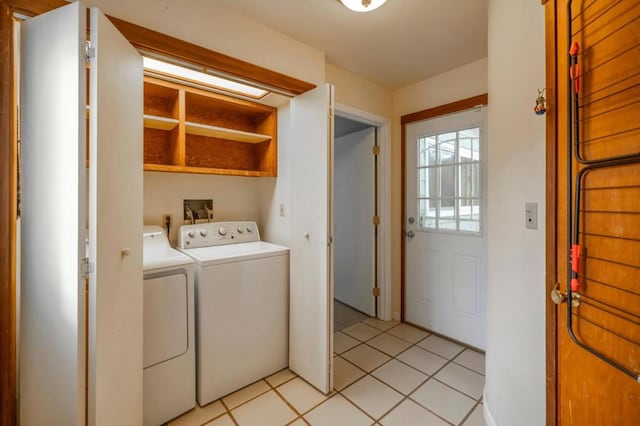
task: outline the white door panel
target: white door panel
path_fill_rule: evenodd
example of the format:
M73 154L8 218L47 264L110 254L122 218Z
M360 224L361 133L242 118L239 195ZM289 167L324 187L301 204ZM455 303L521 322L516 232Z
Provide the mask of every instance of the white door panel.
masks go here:
M335 299L371 316L375 316L375 299L372 292L375 280L374 267L374 227L372 220L375 210L375 195L374 182L375 178L373 148L375 141L375 129L371 127L339 138L335 141L335 154L334 197L335 211L334 256L335 268L334 285Z
M333 87L326 84L293 99L291 103L291 163L290 180L291 184L290 249L290 304L289 365L292 370L325 394L332 390L333 316L333 288L332 253L330 239L332 232L332 208L333 108Z
M443 225L463 229L462 217L465 206L447 201L457 207L449 208L445 201L433 204L433 191L442 199L446 191L445 174L446 167L466 167L452 160L455 166L433 167L440 173L437 185L433 186L433 175L427 171L422 177L418 172L419 159L418 139L478 127L480 127L480 151L475 154L480 156L480 182L484 183L483 170L485 162L483 154L486 150L486 136L484 130L486 119L486 107L479 111L473 110L407 125L406 142L406 213L405 224L408 232L413 232L414 237L405 236L406 255L405 260L405 315L407 321L480 348L485 348L486 248L486 233L484 227L484 203L480 201L480 212L479 232L467 233L444 229L437 230L433 229L435 219L431 216L433 211ZM470 182L460 174L456 176L449 189L456 188L456 198L462 191L461 181ZM429 199L426 210L417 202L426 192ZM455 148L458 155L465 149L459 139ZM486 186L482 183L479 195L486 199ZM423 159L423 166L429 153L428 148ZM448 155L448 151L436 156Z
M98 9L91 8L91 43L96 52L90 63L90 191L89 218L91 259L95 259L95 270L90 280L89 337L89 423L100 425L142 425L143 347L142 199L143 81L142 60L139 54Z
M85 257L85 68L81 49L84 44L86 12L82 5L75 3L21 23L21 125L22 153L21 194L22 208L21 224L20 419L22 425L84 425L85 285L80 272L81 259Z

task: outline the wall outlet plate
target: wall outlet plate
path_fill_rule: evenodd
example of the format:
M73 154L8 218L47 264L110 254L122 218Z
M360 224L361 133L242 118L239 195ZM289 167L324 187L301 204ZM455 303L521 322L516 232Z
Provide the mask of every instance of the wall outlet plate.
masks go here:
M186 223L192 224L212 221L214 216L213 209L213 199L190 199L188 200L183 200L183 218Z

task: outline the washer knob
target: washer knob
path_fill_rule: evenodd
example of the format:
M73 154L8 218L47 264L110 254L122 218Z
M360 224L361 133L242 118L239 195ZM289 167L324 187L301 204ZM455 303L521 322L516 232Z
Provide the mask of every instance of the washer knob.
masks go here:
M241 228L237 228L237 232L241 234L245 231Z
M195 231L193 230L189 230L187 234L190 238L194 238L195 236Z
M252 229L249 227L247 227L246 230L248 233L252 233Z
M201 229L200 231L200 235L203 237L205 237L207 234L207 230L205 229Z
M221 226L218 230L219 235L223 235L222 236L226 235L227 231L226 228L222 227Z

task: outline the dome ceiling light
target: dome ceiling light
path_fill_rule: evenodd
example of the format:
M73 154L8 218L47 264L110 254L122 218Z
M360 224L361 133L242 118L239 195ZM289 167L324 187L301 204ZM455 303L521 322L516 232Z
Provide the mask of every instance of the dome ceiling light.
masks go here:
M382 5L387 1L385 0L337 0L341 3L346 7L354 11L359 12L366 12L371 11L376 9Z

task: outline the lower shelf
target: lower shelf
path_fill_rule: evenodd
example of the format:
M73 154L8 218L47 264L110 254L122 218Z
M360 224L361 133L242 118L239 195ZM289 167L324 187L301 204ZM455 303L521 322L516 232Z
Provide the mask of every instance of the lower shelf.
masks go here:
M209 168L199 167L179 166L171 165L149 164L144 164L144 171L151 171L168 172L181 173L204 174L211 174L237 176L258 177L275 177L275 174L262 171L255 171L231 169Z

